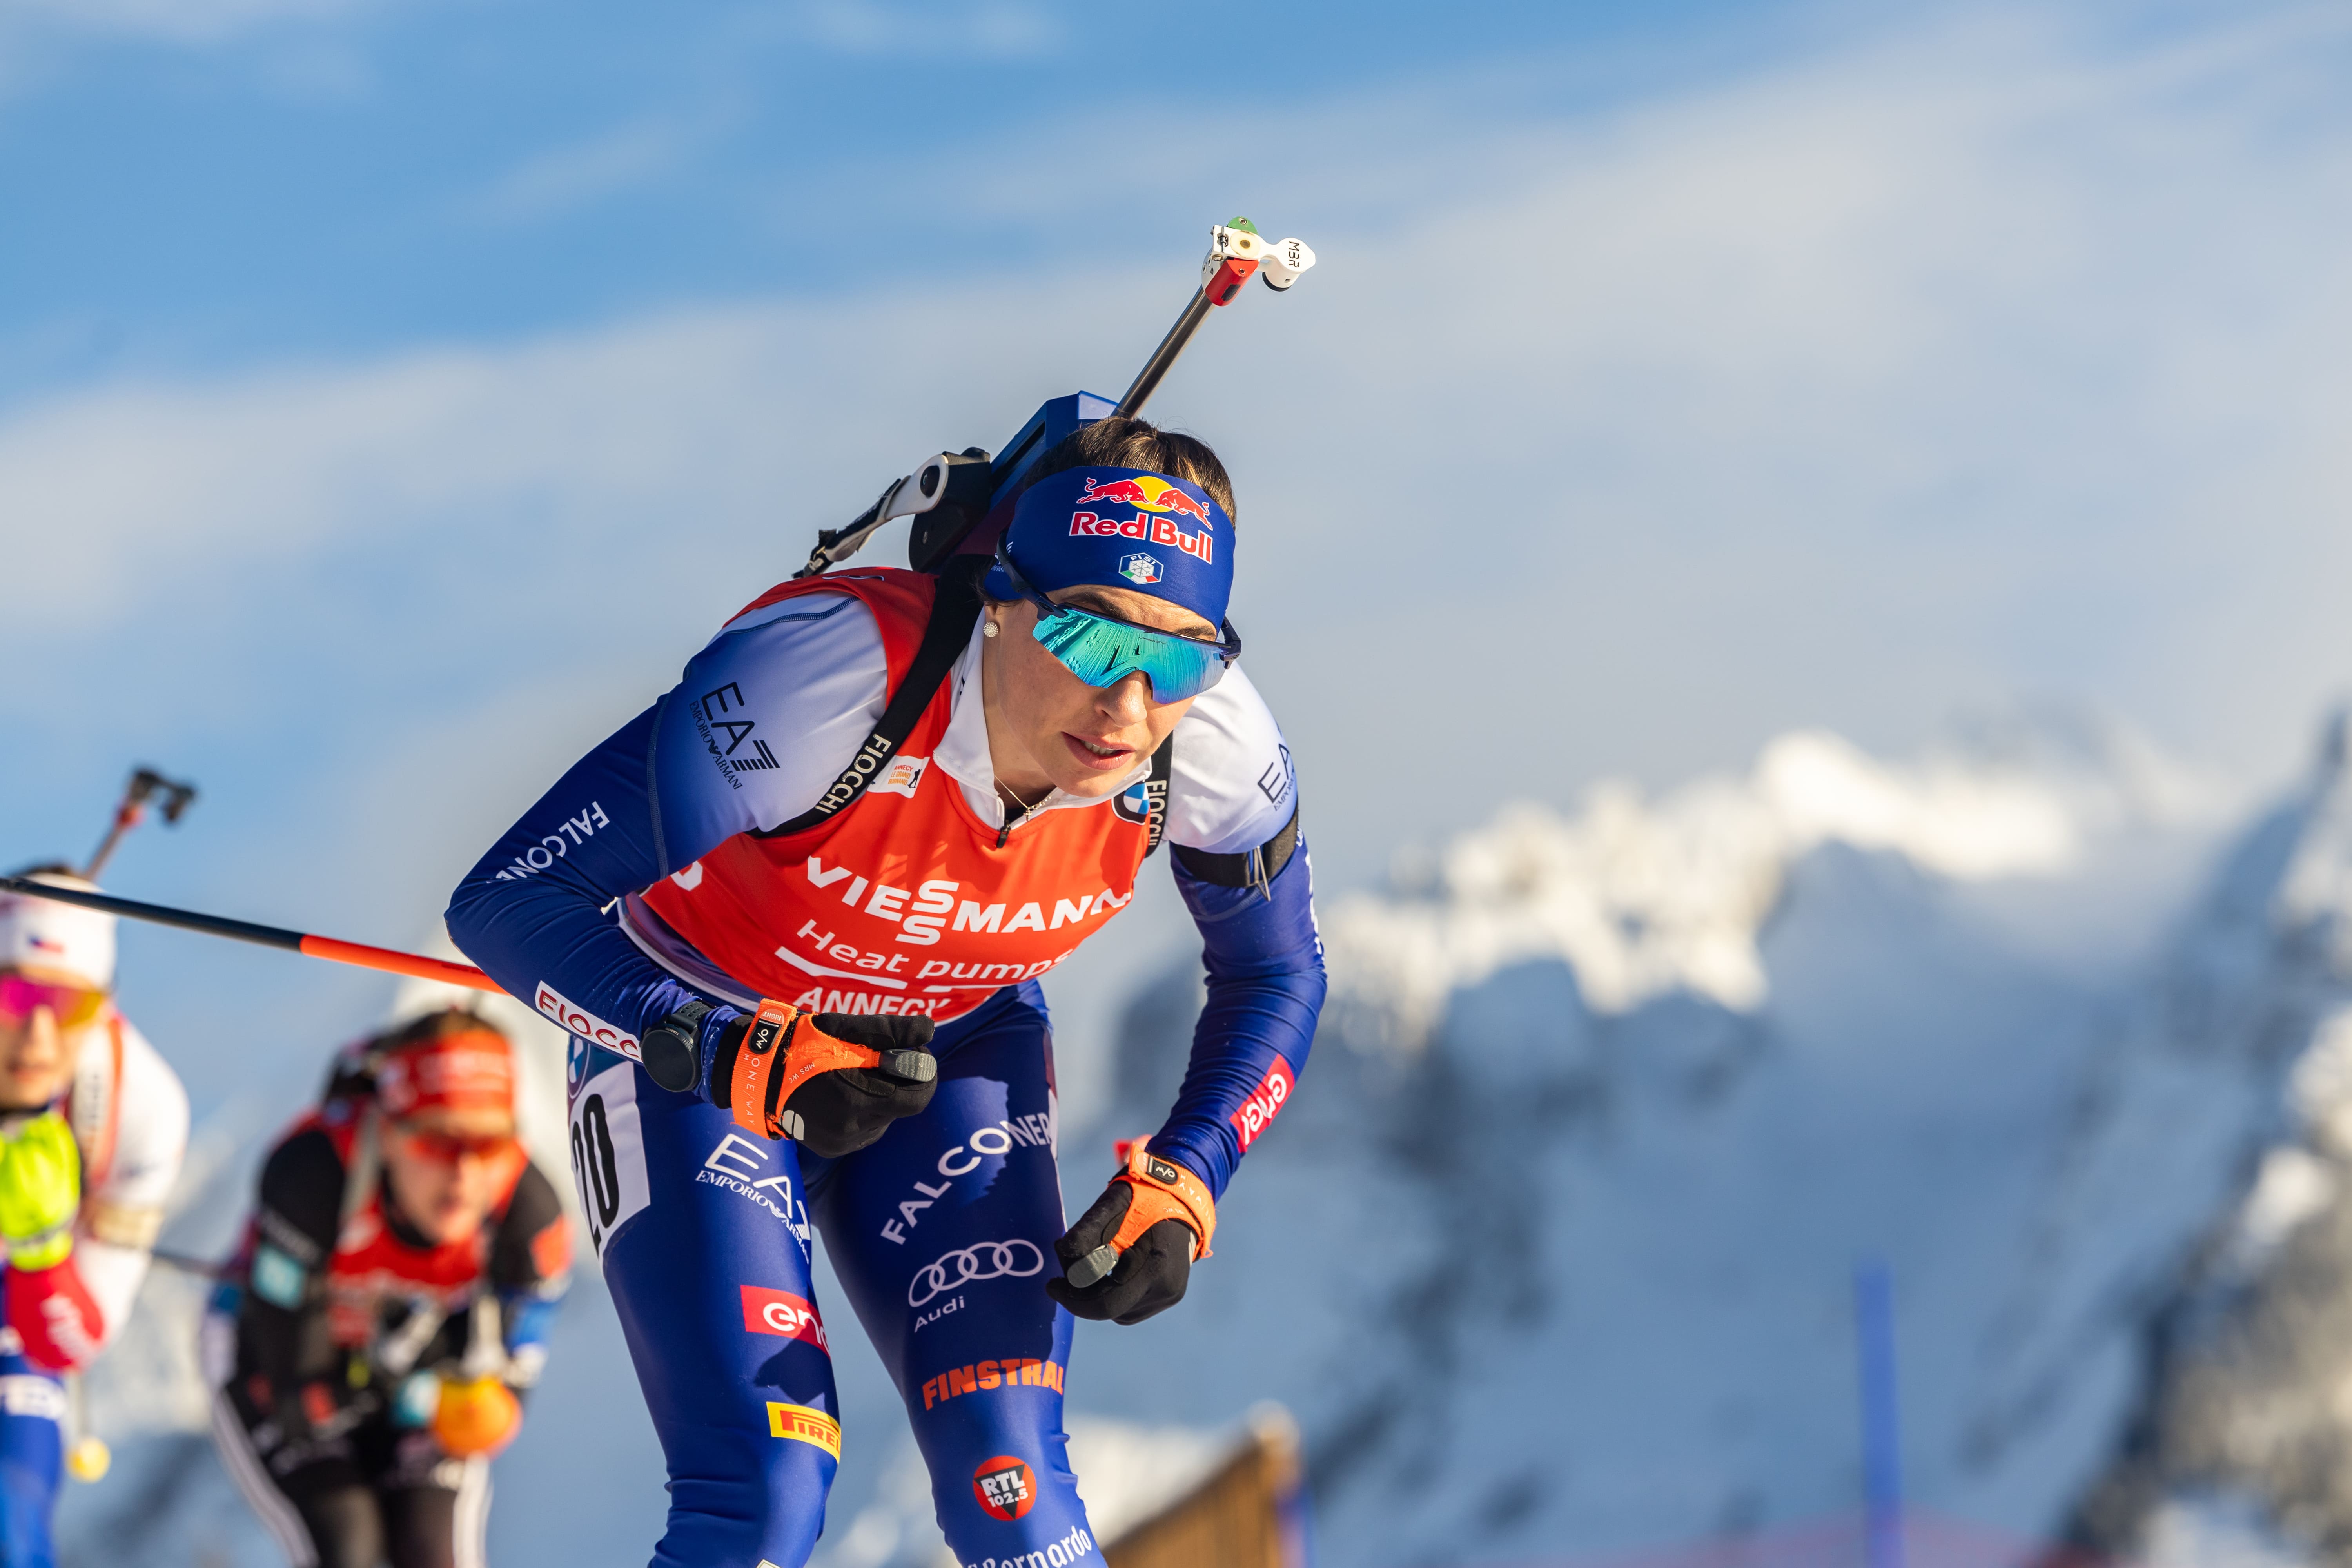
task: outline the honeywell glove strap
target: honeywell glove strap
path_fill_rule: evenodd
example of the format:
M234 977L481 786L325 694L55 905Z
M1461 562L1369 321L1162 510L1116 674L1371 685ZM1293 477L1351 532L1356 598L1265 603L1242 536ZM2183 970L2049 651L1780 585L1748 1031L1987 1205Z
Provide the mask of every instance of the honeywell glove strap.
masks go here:
M1150 1155L1145 1140L1139 1138L1126 1150L1127 1168L1112 1179L1114 1184L1124 1183L1135 1189L1122 1222L1105 1245L1097 1247L1081 1262L1093 1266L1095 1279L1109 1274L1118 1257L1160 1219L1181 1219L1194 1233L1192 1261L1209 1258L1215 1226L1215 1201L1203 1182L1184 1166ZM1079 1268L1075 1265L1069 1271L1073 1284L1082 1287L1088 1282L1076 1278Z
M1187 1287L1192 1262L1208 1257L1215 1226L1215 1200L1197 1175L1173 1162L1151 1156L1139 1140L1123 1149L1127 1164L1084 1215L1055 1245L1065 1277L1047 1281L1048 1294L1076 1315L1127 1324L1141 1321L1181 1300Z
M781 1001L767 1000L753 1015L729 1026L720 1038L712 1068L711 1098L746 1131L770 1140L793 1139L821 1157L835 1158L866 1146L880 1137L891 1121L926 1110L936 1086L939 1064L927 1048L934 1027L928 1017L832 1014L812 1016Z

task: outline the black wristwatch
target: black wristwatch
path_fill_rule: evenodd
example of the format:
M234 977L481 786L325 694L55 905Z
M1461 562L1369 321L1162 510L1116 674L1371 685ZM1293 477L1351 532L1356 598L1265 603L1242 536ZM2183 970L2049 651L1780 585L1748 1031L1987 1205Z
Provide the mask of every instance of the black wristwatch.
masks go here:
M698 1083L699 1063L698 1042L700 1022L712 1007L699 998L688 1001L644 1033L640 1042L642 1063L647 1074L660 1089L674 1091L692 1091Z

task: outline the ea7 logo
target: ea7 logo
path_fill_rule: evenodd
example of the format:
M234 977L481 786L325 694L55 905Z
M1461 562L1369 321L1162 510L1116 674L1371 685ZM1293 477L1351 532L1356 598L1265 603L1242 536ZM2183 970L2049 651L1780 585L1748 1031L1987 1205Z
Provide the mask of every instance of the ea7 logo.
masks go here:
M737 772L776 769L781 765L765 740L755 736L756 721L747 718L724 716L743 713L747 704L739 684L731 681L699 697L694 708L697 729L707 749L731 787L741 787L734 776Z
M746 1331L771 1334L801 1341L830 1353L825 1333L814 1304L799 1296L784 1291L747 1285L740 1287Z
M1287 1101L1295 1084L1287 1063L1278 1055L1261 1082L1229 1119L1236 1131L1242 1151L1246 1152L1254 1141L1268 1126Z

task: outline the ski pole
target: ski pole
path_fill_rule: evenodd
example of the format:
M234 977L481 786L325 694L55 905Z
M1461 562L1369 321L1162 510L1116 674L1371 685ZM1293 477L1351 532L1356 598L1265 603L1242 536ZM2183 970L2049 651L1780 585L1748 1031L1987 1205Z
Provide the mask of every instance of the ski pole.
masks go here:
M125 835L143 821L149 798L159 794L164 797L160 810L166 826L175 826L190 804L195 800L198 792L193 784L171 780L154 770L144 766L136 769L116 810L110 830L84 868L79 874L83 879L94 882Z
M83 1379L79 1373L68 1373L63 1379L68 1404L67 1436L67 1468L75 1479L91 1484L104 1478L111 1465L110 1447L89 1430Z
M446 983L489 993L502 993L503 988L478 968L440 959L57 886L12 876L0 876L0 891L77 905L120 916L268 946L357 967Z

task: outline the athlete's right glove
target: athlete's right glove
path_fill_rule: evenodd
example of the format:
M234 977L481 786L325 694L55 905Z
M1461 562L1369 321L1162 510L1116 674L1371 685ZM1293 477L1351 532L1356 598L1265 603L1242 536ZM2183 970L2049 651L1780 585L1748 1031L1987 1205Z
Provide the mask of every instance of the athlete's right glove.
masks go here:
M1128 1325L1142 1321L1182 1300L1193 1260L1208 1258L1215 1226L1215 1203L1203 1182L1178 1163L1150 1155L1139 1139L1120 1148L1126 1164L1094 1204L1055 1245L1065 1276L1046 1282L1047 1294L1077 1316Z
M521 1424L520 1404L515 1393L496 1374L464 1380L441 1382L430 1429L446 1452L459 1458L500 1453L515 1437Z
M877 1015L807 1014L777 1001L763 1001L757 1014L729 1025L719 1037L710 1079L710 1099L733 1113L737 1125L769 1140L793 1139L821 1157L835 1158L864 1148L881 1137L891 1121L926 1110L936 1088L938 1063L928 1048L934 1026L929 1017Z

